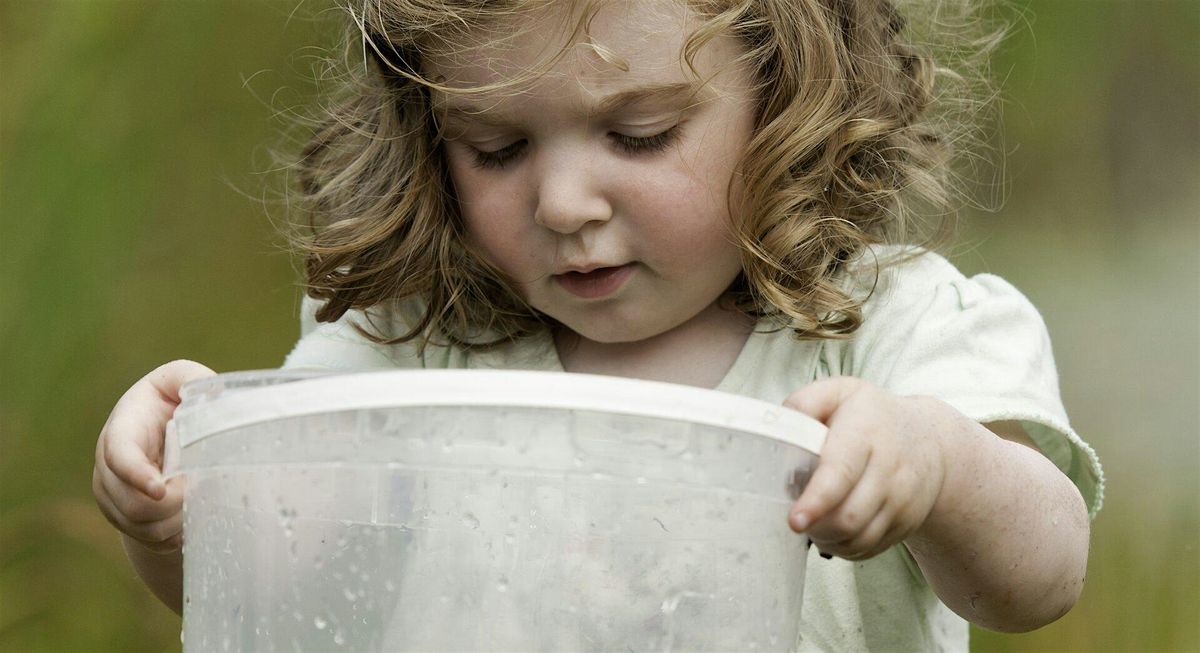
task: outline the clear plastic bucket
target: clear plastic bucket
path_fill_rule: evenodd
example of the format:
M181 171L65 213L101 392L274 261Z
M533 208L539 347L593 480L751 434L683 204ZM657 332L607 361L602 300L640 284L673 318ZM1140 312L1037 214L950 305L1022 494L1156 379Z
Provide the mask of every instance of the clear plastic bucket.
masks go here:
M230 373L188 385L168 432L170 464L186 475L184 645L185 651L402 650L787 650L797 644L807 540L787 529L788 506L813 469L825 430L820 424L781 406L706 390L608 377L537 372L427 371L322 374L277 372Z

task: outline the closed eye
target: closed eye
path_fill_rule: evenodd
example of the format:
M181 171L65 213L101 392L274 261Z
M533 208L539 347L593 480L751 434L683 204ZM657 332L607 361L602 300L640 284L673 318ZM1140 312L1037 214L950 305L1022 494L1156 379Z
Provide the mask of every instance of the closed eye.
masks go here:
M662 132L648 137L634 137L616 133L610 135L621 150L629 154L636 154L654 152L664 150L678 138L680 125L676 124Z
M608 134L615 147L623 153L631 155L648 154L664 150L679 138L680 125L676 124L660 133L645 137L635 137L615 132ZM498 150L490 151L474 150L474 166L483 169L498 169L503 168L522 155L528 143L526 139L522 139Z
M482 169L502 168L519 155L526 141L522 139L500 149L493 151L487 151L475 150L475 166Z

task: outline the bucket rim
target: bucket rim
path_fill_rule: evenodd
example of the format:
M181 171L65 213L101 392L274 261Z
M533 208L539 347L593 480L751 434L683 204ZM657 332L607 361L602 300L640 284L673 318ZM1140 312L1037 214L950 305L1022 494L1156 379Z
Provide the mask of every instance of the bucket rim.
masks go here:
M183 399L172 420L179 446L185 448L214 435L258 423L324 413L400 407L457 407L535 408L588 411L678 421L717 427L762 436L818 454L824 441L826 429L822 423L788 407L726 392L655 381L576 373L515 370L386 370L380 371L264 370L226 373L187 383L180 393Z

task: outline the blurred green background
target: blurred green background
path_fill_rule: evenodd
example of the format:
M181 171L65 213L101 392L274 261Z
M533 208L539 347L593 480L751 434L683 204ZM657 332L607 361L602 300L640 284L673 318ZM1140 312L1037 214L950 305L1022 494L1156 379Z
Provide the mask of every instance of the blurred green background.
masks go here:
M221 371L277 366L297 335L298 277L273 224L286 218L268 149L283 144L288 114L313 100L314 46L327 45L333 32L313 2L229 0L0 0L0 520L0 650L178 650L180 621L142 588L90 495L94 440L113 403L134 380L169 358L191 357ZM982 651L1156 651L1200 649L1196 607L1200 592L1200 159L1200 2L1193 0L1029 0L1017 3L1028 20L1017 25L994 66L1006 95L998 145L1006 150L1004 204L998 213L969 212L962 242L950 253L962 269L1000 273L1022 289L1042 310L1054 339L1065 401L1077 430L1098 449L1108 472L1108 501L1095 524L1089 579L1082 599L1070 615L1034 633L1012 636L975 632L974 649Z

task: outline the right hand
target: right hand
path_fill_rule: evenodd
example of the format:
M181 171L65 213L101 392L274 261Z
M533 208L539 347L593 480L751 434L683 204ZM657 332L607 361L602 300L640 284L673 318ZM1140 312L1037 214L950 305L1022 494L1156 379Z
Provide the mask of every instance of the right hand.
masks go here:
M184 383L214 375L209 367L187 360L176 360L159 367L141 379L124 394L114 407L98 438L92 484L94 496L103 514L117 529L146 548L163 554L178 550L182 543L183 477L177 477L165 482L161 471L166 427L180 401L179 390Z

